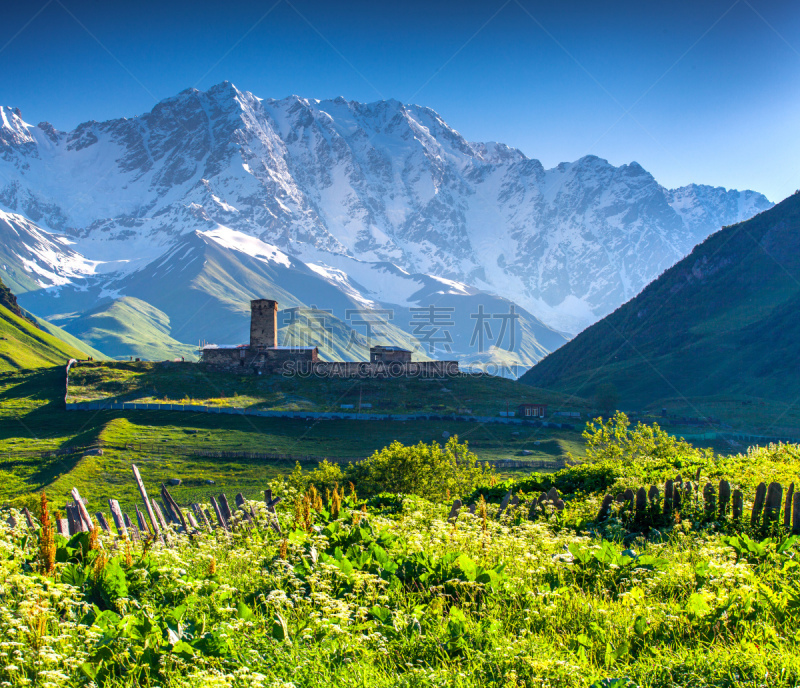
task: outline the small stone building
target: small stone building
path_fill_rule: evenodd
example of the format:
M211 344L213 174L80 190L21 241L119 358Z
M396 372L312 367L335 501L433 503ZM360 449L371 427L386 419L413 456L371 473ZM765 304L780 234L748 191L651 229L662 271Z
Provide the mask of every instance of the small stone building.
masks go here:
M370 348L370 363L389 363L393 362L406 363L411 363L412 352L396 346L374 346Z
M537 404L527 403L519 405L518 410L518 416L524 419L541 418L545 418L547 407L545 404Z

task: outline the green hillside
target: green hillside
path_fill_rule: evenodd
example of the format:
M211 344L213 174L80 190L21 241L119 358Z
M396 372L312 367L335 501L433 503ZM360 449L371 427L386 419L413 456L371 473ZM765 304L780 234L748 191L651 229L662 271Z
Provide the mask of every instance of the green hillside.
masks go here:
M165 313L147 303L133 297L124 297L82 314L54 317L53 320L71 334L101 349L114 358L142 357L152 360L160 360L168 358L185 357L192 360L196 357L197 347L179 342L170 336L170 319Z
M38 328L28 320L13 313L4 306L0 305L0 372L22 369L30 369L62 364L71 358L87 358L87 353Z
M71 334L65 330L37 316L32 315L39 327L68 345L80 351L84 354L81 358L91 357L96 360L105 360L108 358L104 353Z
M788 427L786 414L800 394L800 374L797 363L800 352L800 320L796 317L800 306L800 194L795 194L771 209L743 223L721 229L646 288L641 294L541 361L522 378L525 383L591 398L599 388L616 390L621 408L641 408L668 399L686 413L699 416L705 402L724 397L732 401L731 407L745 408L750 415L759 414L760 400L772 401L773 416L755 419L764 427Z
M479 351L474 341L475 313L508 314L513 304L489 293L443 294L441 282L419 275L414 303L433 305L450 315L451 323L440 332L432 326L420 329L409 306L374 302L367 320L363 320L364 300L334 284L299 261L280 262L260 260L219 244L196 232L182 237L170 253L114 283L114 290L127 296L112 301L99 285L64 285L56 300L45 290L31 290L20 298L24 306L116 358L141 357L148 360L163 360L181 356L194 360L198 343L239 344L249 340L250 299L271 297L280 303L281 344L318 345L323 360L367 360L368 353L367 332L373 343L391 344L413 349L417 360L448 355L441 342L436 350L426 345L425 335L451 335L451 352L467 364L489 364L527 367L566 341L565 336L546 327L523 309L516 308L517 319L500 343L487 334L490 351ZM500 338L501 324L494 320L492 334ZM387 275L395 267L386 265ZM504 350L513 344L514 352Z

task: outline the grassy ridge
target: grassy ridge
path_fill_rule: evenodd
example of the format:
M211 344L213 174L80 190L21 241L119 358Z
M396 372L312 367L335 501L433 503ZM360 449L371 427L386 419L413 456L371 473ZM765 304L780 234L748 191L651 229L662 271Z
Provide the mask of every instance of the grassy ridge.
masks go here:
M185 357L193 361L198 353L196 347L177 341L170 336L170 320L168 316L148 303L132 297L124 297L77 316L73 314L53 318L53 321L75 336L105 351L109 356L117 358L140 357L157 360L167 358Z
M340 411L342 405L371 405L366 410L382 413L436 412L465 415L495 416L507 410L515 411L520 403L547 403L550 413L566 409L587 413L591 409L585 400L531 387L498 377L470 375L445 379L399 378L385 380L239 375L215 372L194 364L134 363L112 363L84 364L74 370L71 377L70 399L76 401L108 400L150 402L194 402L212 405L279 410Z
M479 457L487 460L518 459L551 460L582 451L580 430L559 430L449 421L404 422L318 421L294 420L167 412L65 412L63 403L64 369L60 367L0 376L0 504L17 500L45 488L60 500L66 499L70 488L76 485L84 495L101 501L113 496L124 501L135 498L135 489L129 479L131 461L140 465L145 479L152 487L169 476L185 480L179 492L202 490L206 479L216 480L215 489L251 494L262 488L268 479L291 471L293 463L202 458L198 451L254 452L337 457L366 457L397 439L407 444L442 440L444 431L468 441ZM243 380L225 375L199 375L197 365L111 363L74 369L71 391L77 398L118 397L183 399L185 395L213 403L277 408L336 409L342 401L358 404L358 395L351 382L252 378ZM409 409L413 401L429 395L447 408L460 408L469 403L476 412L495 406L505 407L505 399L529 398L537 392L507 380L486 378L448 379L445 391L442 382L398 381L395 387L384 388L371 380L360 393L364 404L370 398L378 411ZM87 446L98 443L106 445L102 456L70 455L44 459L40 454L71 446Z

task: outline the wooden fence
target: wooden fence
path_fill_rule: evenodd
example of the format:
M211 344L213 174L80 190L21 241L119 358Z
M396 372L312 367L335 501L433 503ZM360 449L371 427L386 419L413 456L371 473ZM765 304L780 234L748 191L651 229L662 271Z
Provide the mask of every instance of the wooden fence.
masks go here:
M596 517L597 524L606 521L616 512L641 529L673 523L684 513L690 513L693 518L726 521L748 526L763 533L782 526L785 531L800 534L800 492L795 492L793 483L785 490L778 482L762 483L757 486L748 518L745 513L745 500L741 490L732 488L726 479L715 485L709 482L699 490L700 472L698 468L694 482L680 476L666 481L663 491L657 486L642 487L635 491L628 489L615 495L606 494ZM220 529L227 534L239 528L252 528L256 523L256 512L240 492L235 497L233 507L224 493L210 497L210 509L195 503L181 508L164 483L160 485L160 501L149 496L136 466L132 465L133 476L142 500L143 510L134 504L134 517L121 510L118 500L108 499L109 512L118 536L138 542L144 537L166 541L171 537L182 534L190 536L200 532ZM515 513L532 520L543 514L564 511L566 504L555 487L523 502L511 489L502 500L496 518ZM71 492L73 501L66 506L66 519L56 519L56 531L66 537L91 530L96 527L76 487ZM282 531L275 506L282 500L267 489L264 494L268 526L280 535ZM110 523L103 512L99 511L94 514L98 527L113 534ZM458 517L463 503L458 499L453 502L448 519L454 522ZM35 523L26 507L23 512L29 528L35 530ZM476 503L469 506L469 513L475 514ZM13 528L17 525L13 517L8 520Z
M134 504L133 517L121 509L117 499L108 499L109 512L118 536L139 543L145 536L165 543L175 534L191 535L220 528L227 533L239 527L253 527L256 519L255 511L241 493L236 495L233 508L224 494L210 497L211 511L194 502L189 508L181 507L173 497L164 483L160 485L160 501L150 496L145 487L137 467L132 464L132 470L142 501L143 509ZM57 518L55 522L56 532L67 537L83 532L88 532L97 527L108 533L113 533L111 524L102 511L96 511L93 520L76 487L71 492L72 502L65 506L66 518ZM271 490L267 489L264 494L269 526L277 533L283 533L274 507L281 501L281 497L273 498ZM35 529L35 523L26 507L23 512L29 528ZM13 527L17 525L12 516L8 522Z
M700 469L698 469L693 482L678 475L675 479L667 480L664 486L663 497L660 488L652 484L648 489L641 487L635 492L630 488L616 495L606 494L596 519L600 523L612 515L614 505L618 504L619 510L632 517L635 523L645 527L670 523L684 511L691 508L694 512L693 516L708 521L719 520L747 524L743 491L733 488L727 480L720 480L716 485L708 481L700 490ZM795 493L793 481L786 490L778 482L762 483L757 486L749 516L749 526L764 530L780 525L796 534L800 534L800 492Z

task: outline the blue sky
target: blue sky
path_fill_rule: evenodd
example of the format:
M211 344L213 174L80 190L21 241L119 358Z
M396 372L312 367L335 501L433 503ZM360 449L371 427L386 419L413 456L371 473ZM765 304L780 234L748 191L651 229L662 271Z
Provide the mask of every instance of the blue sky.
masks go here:
M516 147L548 167L592 153L619 165L636 160L667 187L693 182L759 190L776 202L800 187L800 11L795 1L713 0L668 3L595 1L535 2L528 0L437 2L316 2L309 0L268 0L264 2L102 2L95 0L37 0L4 7L0 36L0 104L20 107L27 122L49 121L60 129L71 129L80 122L141 114L160 100L188 87L206 88L225 79L261 97L283 97L292 93L313 98L344 97L365 102L391 98L429 106L470 140L497 140Z

